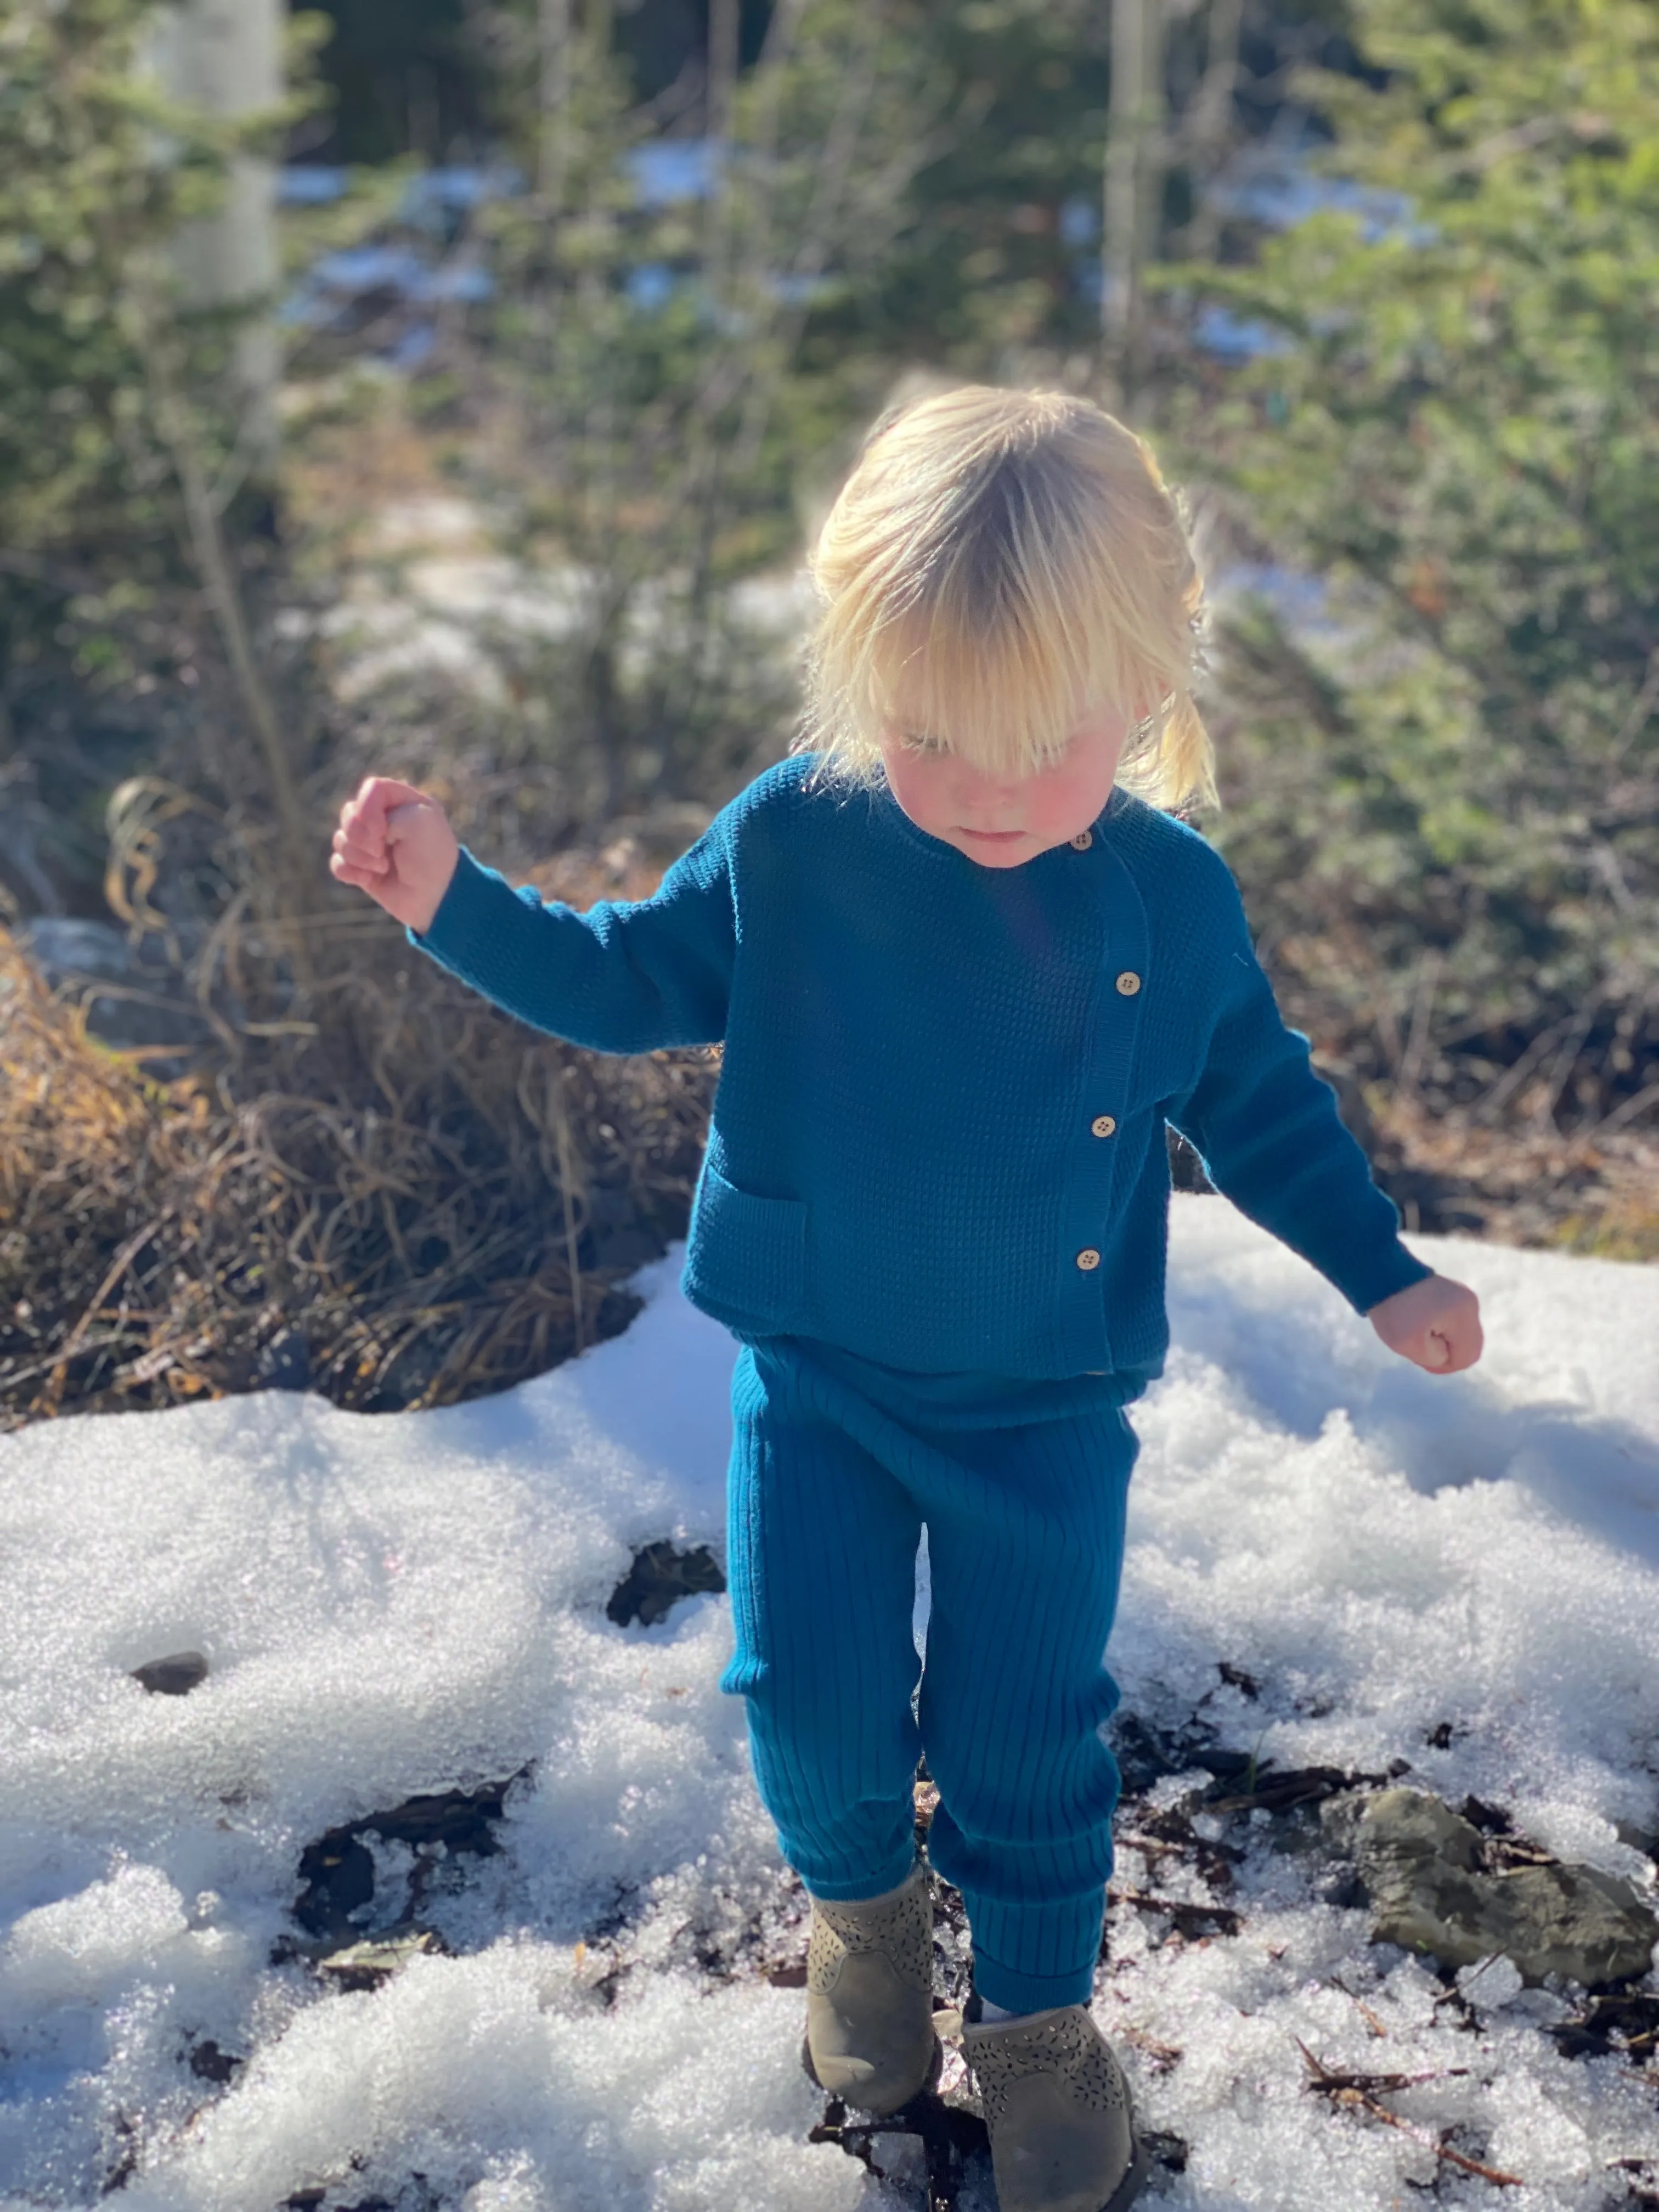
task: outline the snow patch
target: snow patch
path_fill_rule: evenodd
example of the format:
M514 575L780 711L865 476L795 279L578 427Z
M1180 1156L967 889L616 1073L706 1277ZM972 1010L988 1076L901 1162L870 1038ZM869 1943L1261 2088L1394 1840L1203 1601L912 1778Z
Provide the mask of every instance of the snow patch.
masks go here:
M264 2212L295 2195L530 2212L833 2212L921 2203L806 2132L823 2108L797 2064L801 1996L756 1972L757 1929L798 1942L799 1912L749 1776L741 1709L717 1689L732 1638L725 1599L690 1598L652 1628L615 1626L604 1605L645 1542L721 1545L731 1342L678 1297L677 1254L636 1279L647 1304L626 1334L500 1398L429 1413L365 1418L290 1393L38 1425L0 1443L0 2204L91 2208L109 2187L153 2212ZM1659 1270L1419 1240L1424 1254L1482 1292L1490 1352L1474 1374L1440 1381L1399 1367L1318 1278L1216 1200L1176 1203L1170 1372L1133 1414L1143 1441L1113 1662L1129 1711L1174 1728L1200 1711L1227 1742L1279 1766L1409 1767L1413 1786L1498 1804L1547 1849L1651 1886L1659 1765ZM1096 2009L1123 2051L1146 2124L1187 2144L1184 2170L1159 2166L1149 2202L1183 2207L1387 2208L1439 2172L1443 2201L1474 2203L1491 2185L1449 2168L1434 2141L1523 2178L1510 2212L1595 2212L1621 2201L1618 2168L1659 2144L1653 2082L1624 2058L1569 2058L1546 2032L1570 2007L1497 1963L1443 1984L1422 1962L1366 1942L1366 1915L1321 1894L1308 1859L1249 1820L1231 1891L1237 1934L1188 1940L1158 1917L1118 1908ZM292 1915L306 1846L379 1808L515 1776L488 1856L373 1840L375 1900L353 1921L380 1927L423 1867L422 1920L447 1947L359 1991L319 1974ZM1313 2093L1299 2039L1326 2068L1425 2077L1389 2100L1412 2134ZM186 1696L148 1696L131 1670L190 1649L210 1670ZM1158 1863L1125 1844L1119 1881L1156 1891Z

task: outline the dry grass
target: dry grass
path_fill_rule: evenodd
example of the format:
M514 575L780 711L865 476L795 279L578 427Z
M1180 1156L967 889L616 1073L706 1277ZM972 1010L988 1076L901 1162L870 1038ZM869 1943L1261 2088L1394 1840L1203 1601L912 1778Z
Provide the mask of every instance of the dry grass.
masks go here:
M1288 1019L1313 1040L1316 1059L1338 1089L1345 1118L1367 1151L1378 1180L1399 1205L1407 1232L1461 1233L1523 1247L1556 1248L1605 1258L1640 1261L1659 1260L1659 1146L1651 1093L1605 1111L1605 1071L1569 1066L1551 1085L1510 1084L1498 1111L1474 1096L1455 1055L1419 1052L1399 1021L1394 980L1380 969L1355 926L1338 915L1324 929L1282 938L1271 947L1269 964L1278 1000ZM1516 1065L1531 1057L1524 1041L1516 1041L1508 1056ZM1575 1095L1581 1087L1590 1101L1588 1111Z
M455 1402L510 1385L622 1328L635 1308L618 1282L684 1227L716 1071L709 1054L602 1058L537 1036L450 982L365 904L311 929L312 981L289 1005L301 1018L264 1025L256 1052L163 1085L145 1079L142 1054L114 1054L86 1036L82 1012L52 999L4 931L0 940L0 1428L72 1411L155 1407L283 1381L307 1383L343 1407L370 1412ZM568 855L542 873L542 889L575 899L643 893L655 872L626 842L603 854ZM234 951L245 983L271 949L251 929Z
M1607 1259L1635 1261L1659 1261L1659 1141L1632 1131L1582 1135L1481 1127L1466 1115L1434 1115L1419 1104L1385 1104L1376 1122L1373 1151L1382 1178L1403 1205L1409 1228L1454 1227L1498 1243L1555 1249Z
M663 808L651 824L538 866L580 820L559 759L466 701L414 694L358 716L323 709L313 671L291 673L295 760L316 856L287 855L237 749L238 715L203 654L203 681L150 774L116 794L106 892L114 914L170 945L217 1038L189 1075L166 1084L87 1036L82 1008L54 998L0 927L0 1430L73 1412L152 1407L276 1383L304 1383L356 1411L440 1406L509 1387L624 1326L634 1307L621 1282L684 1228L717 1069L709 1054L605 1059L535 1035L442 975L368 902L330 884L323 862L334 807L363 773L382 768L422 783L448 806L460 836L511 876L580 906L600 896L641 896L701 824L696 807ZM1343 1103L1408 1224L1640 1260L1659 1258L1659 1144L1632 1126L1576 1138L1517 1126L1518 1100L1499 1127L1449 1111L1407 1036L1385 1037L1391 980L1365 971L1365 946L1328 931L1308 945L1280 944L1274 974L1287 1012L1346 1075ZM467 520L433 439L389 403L313 424L292 461L299 568L322 604L362 568L388 566ZM199 937L171 934L168 894Z
M246 744L246 718L198 607L179 602L175 658L192 665L143 766L108 802L107 908L184 980L212 1034L185 1076L164 1083L145 1071L178 1060L100 1045L73 998L54 999L0 926L0 1431L73 1412L153 1407L276 1383L303 1384L356 1411L450 1404L510 1386L624 1327L636 1304L620 1285L684 1230L718 1068L712 1054L595 1056L538 1035L494 1009L410 950L396 924L326 874L327 839L339 801L368 771L402 774L434 792L470 846L511 877L575 903L645 895L708 817L689 802L561 853L583 818L557 746L427 673L364 710L343 708L309 649L270 652L265 669L289 741L307 848L290 850ZM250 552L244 575L258 629L296 590L322 607L422 554L480 549L465 489L446 467L446 440L411 422L395 395L367 393L345 379L289 439L281 583Z
M152 1407L278 1382L305 1383L344 1407L373 1412L452 1403L510 1386L622 1328L635 1309L621 1279L684 1229L717 1069L711 1054L608 1059L538 1036L451 982L368 912L313 936L320 966L302 1019L267 1024L259 1054L161 1085L145 1077L142 1054L115 1054L86 1036L82 1009L53 999L5 931L0 942L0 1430L70 1412ZM1458 1228L1503 1240L1641 1261L1659 1255L1659 1151L1632 1132L1601 1144L1484 1130L1385 1104L1368 1135L1382 1175L1415 1229ZM656 872L625 839L533 872L544 892L573 899L644 893ZM263 951L252 933L237 949L243 983Z

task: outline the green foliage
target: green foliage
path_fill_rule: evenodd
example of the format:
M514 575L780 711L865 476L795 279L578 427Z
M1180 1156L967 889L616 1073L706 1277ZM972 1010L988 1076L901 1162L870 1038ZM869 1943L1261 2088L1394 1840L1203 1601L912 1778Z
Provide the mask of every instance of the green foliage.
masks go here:
M973 0L945 8L922 3L893 9L896 33L907 42L930 89L926 109L912 119L901 143L917 144L923 157L908 189L890 249L857 299L846 331L891 354L924 358L970 374L993 374L1007 346L1064 348L1093 344L1098 313L1075 284L1076 249L1062 237L1062 210L1070 203L1097 216L1108 80L1109 12L1081 0Z
M134 93L134 57L149 9L137 0L84 0L68 9L20 0L0 33L0 134L13 155L0 169L0 509L14 561L96 532L131 484L124 445L141 437L145 401L142 374L116 312L124 258L165 234L185 213L200 180L193 146L181 160L163 161L155 154L162 120Z
M153 0L11 0L0 33L0 138L9 155L0 171L0 511L12 570L80 577L117 562L129 574L147 565L177 521L171 471L154 437L154 399L145 346L166 343L193 396L210 451L234 430L215 404L238 316L178 314L166 247L182 225L218 205L229 161L240 151L268 150L277 130L306 104L302 95L275 116L228 126L168 101L147 64L156 13ZM295 16L291 41L300 79L320 36L317 17Z
M1252 267L1183 266L1158 280L1269 325L1284 349L1176 396L1164 427L1182 467L1213 483L1244 543L1324 579L1341 635L1322 650L1290 635L1266 603L1252 604L1224 625L1235 786L1222 835L1276 933L1322 927L1340 914L1392 989L1399 1025L1387 1054L1399 1076L1407 1011L1419 1007L1413 1071L1449 1066L1453 1090L1495 1109L1516 1097L1538 1121L1556 1112L1569 1080L1583 1123L1641 1085L1659 1010L1659 629L1652 581L1659 568L1659 18L1640 0L1355 0L1355 33L1364 58L1389 74L1380 88L1310 70L1299 88L1336 127L1324 168L1406 196L1410 218L1368 238L1358 216L1328 211L1265 242Z
M629 155L652 131L600 18L584 13L568 52L547 49L548 10L503 10L491 20L501 130L531 189L486 215L501 297L476 368L498 425L486 486L514 551L571 572L582 603L575 635L550 648L525 675L529 708L587 761L595 812L629 804L655 786L705 793L730 783L784 738L793 708L788 673L775 647L745 636L732 586L793 556L801 537L794 488L799 466L873 408L892 371L870 350L813 349L808 331L881 264L920 152L915 128L933 97L925 68L884 8L852 0L811 0L778 11L758 62L731 91L731 131L708 193L658 204L637 185Z

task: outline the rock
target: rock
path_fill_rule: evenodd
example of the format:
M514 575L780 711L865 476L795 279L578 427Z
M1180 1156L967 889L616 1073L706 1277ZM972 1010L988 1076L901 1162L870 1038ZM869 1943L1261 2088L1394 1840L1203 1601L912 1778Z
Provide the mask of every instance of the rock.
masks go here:
M300 1868L303 1887L293 1908L295 1918L311 1934L319 1937L343 1932L350 1926L349 1915L374 1899L374 1872L373 1855L351 1829L333 1830L302 1853Z
M629 1572L606 1604L607 1617L620 1626L635 1620L649 1627L665 1618L674 1604L690 1595L723 1593L726 1586L724 1574L706 1546L683 1552L666 1540L647 1545L637 1553Z
M1495 1946L1510 1957L1527 1981L1534 1984L1551 1974L1591 1986L1632 1978L1648 1971L1659 1936L1659 1918L1644 1905L1626 1881L1588 1867L1558 1866L1519 1869L1489 1877L1502 1909L1494 1916L1496 1925L1509 1922L1510 1939Z
M1177 1729L1158 1726L1127 1707L1120 1707L1110 1723L1108 1741L1119 1768L1123 1795L1131 1797L1144 1795L1158 1782L1173 1774L1188 1774L1199 1768L1215 1774L1220 1770L1209 1763L1219 1756L1213 1746L1214 1730L1195 1718ZM1246 1762L1241 1759L1238 1771L1243 1771Z
M218 2043L210 2039L194 2044L190 2051L189 2063L191 2072L198 2077L220 2086L227 2085L246 2062L243 2058L223 2051Z
M1384 1873L1384 1855L1403 1869L1437 1859L1448 1868L1471 1872L1480 1864L1480 1832L1430 1793L1398 1787L1375 1792L1352 1791L1333 1797L1321 1809L1322 1827L1333 1848L1358 1860L1370 1886L1374 1863L1380 1878Z
M131 1678L140 1683L147 1692L176 1697L185 1695L206 1679L210 1672L209 1662L204 1655L193 1650L170 1655L145 1663L130 1671Z
M145 1064L152 1074L164 1080L186 1070L193 1056L213 1042L215 1032L175 969L150 965L117 927L88 918L40 916L26 922L17 933L18 941L51 990L86 1003L88 1035L115 1049L149 1048ZM154 1048L176 1048L173 1054L156 1054Z
M1489 1872L1481 1832L1428 1793L1396 1787L1367 1797L1335 1799L1324 1808L1322 1825L1333 1847L1351 1851L1374 1915L1372 1939L1431 1954L1451 1967L1466 1966L1499 1953L1510 1960L1529 1985L1553 1975L1589 1985L1620 1981L1645 1973L1659 1935L1659 1920L1626 1882L1589 1867L1534 1863Z
M343 1942L354 1934L351 1917L375 1899L374 1856L361 1838L368 1834L410 1844L417 1855L403 1913L410 1920L421 1900L435 1849L489 1856L499 1850L493 1826L503 1816L507 1793L528 1768L499 1784L486 1784L476 1789L417 1796L389 1810L373 1813L352 1823L330 1830L302 1852L299 1871L302 1887L291 1911L308 1935L329 1943Z

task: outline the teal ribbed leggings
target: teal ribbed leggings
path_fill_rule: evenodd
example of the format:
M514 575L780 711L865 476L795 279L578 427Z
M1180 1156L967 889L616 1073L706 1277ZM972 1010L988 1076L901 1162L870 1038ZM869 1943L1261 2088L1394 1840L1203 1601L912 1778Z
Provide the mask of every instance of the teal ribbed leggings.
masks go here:
M733 1382L734 1441L729 1486L729 1573L737 1648L722 1686L747 1698L755 1777L785 1853L811 1893L831 1900L872 1897L901 1883L913 1862L913 1777L922 1750L940 1795L928 1847L933 1864L962 1893L973 1936L975 1987L992 2002L1022 2012L1088 2000L1100 1944L1119 1772L1098 1731L1119 1695L1103 1662L1120 1580L1134 1434L1117 1408L1008 1428L915 1429L791 1350L771 1341L741 1351ZM926 1524L933 1595L924 1667L912 1635L915 1559Z

